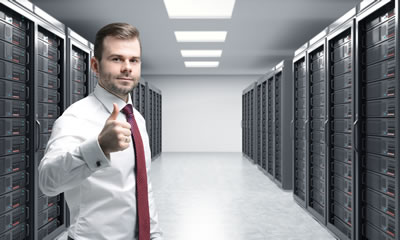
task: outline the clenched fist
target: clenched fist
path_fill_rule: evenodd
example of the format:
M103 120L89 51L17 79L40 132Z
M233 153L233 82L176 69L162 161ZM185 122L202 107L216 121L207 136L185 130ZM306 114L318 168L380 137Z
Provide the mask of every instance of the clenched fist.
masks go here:
M129 147L129 144L131 140L131 125L127 122L118 121L116 120L119 113L118 105L115 102L113 105L113 111L109 117L106 121L104 126L98 137L99 144L105 155L109 158L109 153L114 152L121 151Z

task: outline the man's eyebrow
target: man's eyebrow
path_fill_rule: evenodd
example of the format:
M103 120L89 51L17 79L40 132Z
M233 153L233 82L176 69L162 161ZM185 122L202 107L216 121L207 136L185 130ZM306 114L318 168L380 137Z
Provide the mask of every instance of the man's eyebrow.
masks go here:
M122 55L117 54L113 54L109 56L108 57L108 58L117 57L125 57ZM140 59L140 56L133 56L129 58Z

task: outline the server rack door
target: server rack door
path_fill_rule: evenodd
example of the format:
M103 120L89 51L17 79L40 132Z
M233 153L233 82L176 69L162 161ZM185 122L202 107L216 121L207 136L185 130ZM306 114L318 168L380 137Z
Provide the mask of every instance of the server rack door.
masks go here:
M274 179L274 125L274 77L272 74L271 77L267 79L267 84L266 88L267 92L267 130L267 155L268 153L267 162L268 162L267 167L267 175L272 179Z
M250 152L251 144L251 115L250 117L251 110L250 95L250 91L246 93L247 105L247 111L246 115L247 119L247 155L250 159L251 157L251 150Z
M246 120L246 124L245 128L246 132L245 139L246 142L245 149L246 150L245 153L248 158L250 156L249 151L249 124L250 126L249 117L249 110L250 112L249 103L249 94L247 91L245 94L246 110L245 114Z
M242 153L245 153L245 126L244 128L245 124L245 96L246 95L242 94L242 125L241 123L242 131Z
M67 67L67 91L68 95L67 100L67 104L68 106L81 99L87 96L89 92L89 81L90 73L89 69L90 61L90 43L74 32L70 29L66 28L67 34Z
M159 126L160 124L160 128L159 132L160 130L159 136L160 134L160 153L162 153L162 94L160 94L160 121Z
M283 189L288 190L293 188L293 162L291 154L292 146L292 142L290 134L291 125L292 117L292 113L291 115L293 101L292 96L292 65L287 61L282 61L281 65L276 67L275 76L275 153L275 179L277 180L277 184Z
M281 92L282 78L282 71L275 72L274 81L274 97L273 95L274 103L274 132L273 136L274 142L274 159L273 157L274 165L274 178L279 186L282 187L282 158L281 154L282 147L281 142L283 137L281 132L282 128L282 123L281 118L282 110L281 106L282 106Z
M139 111L142 115L144 118L146 115L146 85L143 83L139 82L139 86L138 84L140 97L139 107Z
M397 76L398 66L398 34L397 30L398 16L398 1L382 1L357 17L357 85L356 89L358 102L357 109L359 124L357 129L359 140L356 161L357 190L359 213L357 217L357 239L399 239L399 169L398 152L399 121L398 117L399 107L399 84Z
M0 223L0 239L9 239L30 237L31 233L29 227L33 222L32 213L29 209L33 209L35 202L31 200L29 193L35 190L35 185L31 183L29 176L36 171L29 163L34 159L34 153L33 148L35 139L32 131L28 131L32 128L32 123L34 119L33 110L34 101L32 92L33 88L32 74L34 69L32 56L34 51L32 37L34 35L33 28L34 23L25 17L23 11L14 10L6 5L0 4L0 89L2 90L0 94L0 161L1 165L0 172L0 198L2 203L0 207L0 218L3 219Z
M253 163L257 163L257 149L258 139L257 126L258 120L257 122L258 110L257 85L256 81L252 87L252 133L252 159Z
M327 168L327 191L328 195L327 202L327 226L341 239L354 239L355 211L355 207L354 178L355 174L354 167L354 144L353 137L354 109L354 30L354 20L352 19L334 32L328 38L327 48L328 64L328 86L327 90L328 98L328 137ZM347 114L339 114L336 110L344 107L348 109ZM345 188L335 184L339 180L341 182L346 182Z
M308 160L307 153L307 138L308 130L307 107L308 98L307 95L307 76L306 51L304 53L294 58L293 63L293 87L294 91L293 114L293 120L294 124L293 133L294 137L293 148L293 180L294 178L293 193L294 198L299 205L306 208L307 193L306 188L308 184L307 176L308 172L307 164Z
M44 155L44 151L51 133L51 128L53 123L61 114L66 105L67 100L65 78L65 51L66 45L65 32L60 33L60 31L44 23L39 23L35 25L35 49L40 49L35 56L35 79L39 80L35 82L35 112L37 127L34 131L38 138L38 142L36 147L35 168L36 169ZM34 199L36 200L35 209L34 239L52 239L63 231L66 226L66 211L65 207L64 194L60 194L55 203L52 197L45 196L38 187L37 172L35 172L35 184L36 186ZM41 51L39 46L58 51L58 58L51 58L49 53L46 56L46 50ZM60 82L57 89L53 89L48 86L49 79ZM58 96L57 101L52 100L51 96Z
M267 148L267 121L268 123L267 114L267 81L265 80L260 84L262 85L261 108L261 117L262 121L261 128L261 134L262 134L261 138L262 144L261 142L262 149L261 156L262 154L261 162L261 166L264 172L265 171L267 170L267 159L268 155Z
M309 183L307 186L307 191L309 192L307 202L307 207L310 213L319 221L324 224L326 223L326 146L325 142L326 116L327 112L326 107L326 58L325 37L324 39L314 44L314 46L308 49L308 65L309 69L308 74L308 80L309 100L308 107L310 127L309 128L309 153L308 157L309 161L308 168L308 175Z
M162 122L161 105L162 105L161 101L161 97L162 93L160 91L160 94L158 96L158 154L161 154L162 152L162 139L161 135L162 131Z
M92 93L94 90L96 86L98 81L97 76L97 75L93 70L91 66L91 58L94 57L94 45L91 43L89 43L90 47L90 55L89 64L88 66L90 70L89 69L90 74L89 79L89 85L88 94Z
M250 141L250 149L249 147L250 155L250 159L253 160L254 158L254 110L254 89L251 89L249 93L250 97L249 95L250 110L249 115L250 127L249 132L250 130L250 137L249 135Z
M257 165L261 166L262 165L261 161L262 157L262 131L261 127L262 123L262 116L261 112L262 104L261 99L262 95L262 87L261 83L258 83L256 88L257 90L257 97L256 101L257 105L256 116L256 138L257 142L256 147L257 148L256 161Z

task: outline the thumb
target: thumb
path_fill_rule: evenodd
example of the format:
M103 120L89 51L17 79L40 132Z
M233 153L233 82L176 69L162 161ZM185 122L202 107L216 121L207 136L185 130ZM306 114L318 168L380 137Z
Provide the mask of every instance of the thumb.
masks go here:
M109 120L116 120L119 113L119 109L117 104L115 103L113 103L113 111L108 119Z

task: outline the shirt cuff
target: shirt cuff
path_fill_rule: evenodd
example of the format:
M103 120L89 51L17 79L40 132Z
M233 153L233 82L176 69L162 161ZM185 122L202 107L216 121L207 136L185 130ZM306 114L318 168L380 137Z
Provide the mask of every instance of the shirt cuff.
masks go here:
M93 172L110 166L110 162L100 147L97 137L95 137L87 140L80 145L80 151L84 160L88 166L90 170L94 171Z

